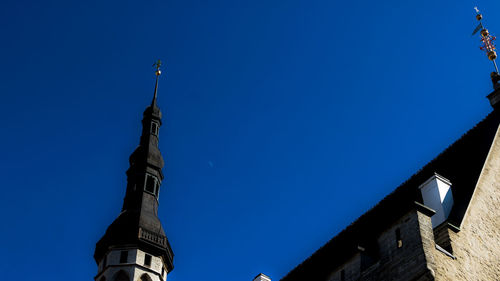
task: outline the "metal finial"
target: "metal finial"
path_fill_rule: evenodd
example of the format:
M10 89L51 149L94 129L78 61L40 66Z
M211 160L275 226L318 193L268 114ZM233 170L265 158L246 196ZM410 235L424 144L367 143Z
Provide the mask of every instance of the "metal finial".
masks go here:
M161 69L160 71L161 64L161 60L158 59L157 62L154 63L153 66L154 67L156 68L156 73L155 71L156 76L162 75L161 74Z
M488 59L492 61L496 72L497 73L499 72L496 63L497 54L495 50L496 50L496 46L494 44L495 39L496 41L496 37L492 36L487 29L483 26L482 21L483 16L482 15L477 7L473 7L476 12L476 19L480 22L474 30L472 34L473 35L480 31L482 45L481 45L480 49L484 51L487 55Z
M474 9L476 13L476 18L479 22L482 18L482 15L477 7L474 7Z
M160 65L161 67L161 60L158 59L153 65L153 68L154 66L156 70L155 72L156 78L154 92L154 96L152 101L152 105L155 106L156 106L157 93L158 85L158 78L161 74Z

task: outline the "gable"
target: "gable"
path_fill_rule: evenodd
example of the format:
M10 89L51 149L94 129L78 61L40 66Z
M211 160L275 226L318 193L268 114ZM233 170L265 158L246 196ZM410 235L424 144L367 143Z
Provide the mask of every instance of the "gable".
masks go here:
M333 268L339 266L356 253L358 245L365 243L380 234L395 221L414 207L413 201L422 203L422 197L418 187L436 172L453 182L453 196L455 203L449 215L448 220L456 225L461 225L463 219L492 144L500 121L500 113L493 111L489 115L400 186L376 205L314 253L284 277L282 281L299 280L321 280L326 278Z

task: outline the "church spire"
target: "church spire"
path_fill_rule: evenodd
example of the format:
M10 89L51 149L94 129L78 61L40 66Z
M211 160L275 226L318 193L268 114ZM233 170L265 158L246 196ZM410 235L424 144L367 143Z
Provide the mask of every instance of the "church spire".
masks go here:
M161 61L159 60L153 65L156 69L155 72L156 78L153 99L150 106L145 109L142 122L142 132L139 145L131 155L129 160L130 164L127 174L130 183L137 184L135 176L139 176L139 183L145 177L144 181L145 187L144 191L152 193L156 196L156 201L151 202L151 204L157 206L158 202L160 184L163 179L163 174L161 170L164 164L163 158L158 147L159 143L159 130L162 123L161 121L162 115L160 109L157 104L158 86L158 82L161 71L160 72ZM123 209L134 208L137 202L133 199L138 195L127 187L127 194L124 201ZM158 208L154 208L156 213Z
M163 278L164 271L168 274L173 268L173 253L158 215L160 187L164 176L162 172L164 161L159 149L159 132L162 115L157 103L158 79L161 73L160 68L161 63L159 60L154 64L156 77L153 100L143 113L142 126L142 131L139 144L129 158L130 168L126 171L127 179L127 185L121 213L108 228L105 234L96 245L94 257L98 265L106 264L106 258L112 251L130 251L131 247L143 252L155 259L161 260L164 266L158 269L157 274ZM100 266L100 272L98 276L106 276L106 268Z

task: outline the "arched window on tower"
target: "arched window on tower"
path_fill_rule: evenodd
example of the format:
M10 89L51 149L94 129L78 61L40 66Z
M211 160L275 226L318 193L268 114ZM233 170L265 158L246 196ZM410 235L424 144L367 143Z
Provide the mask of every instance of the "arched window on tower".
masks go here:
M151 124L151 134L155 136L158 136L159 132L159 124L157 122L153 121Z
M149 277L149 275L145 273L140 277L140 281L152 281L151 277Z
M115 274L113 280L114 281L130 281L130 279L128 275L125 271L121 270Z
M160 182L158 178L157 177L147 173L145 177L145 191L146 191L155 195L156 196L158 196L159 192Z

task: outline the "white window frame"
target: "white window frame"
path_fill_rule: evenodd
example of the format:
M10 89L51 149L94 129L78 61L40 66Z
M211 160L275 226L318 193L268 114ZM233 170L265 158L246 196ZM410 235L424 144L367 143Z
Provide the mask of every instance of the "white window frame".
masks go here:
M146 173L145 175L144 182L144 186L143 190L148 193L153 195L157 198L159 198L160 180L156 176L149 173ZM147 183L148 177L154 178L152 179L154 180L153 187L153 192L147 190Z
M158 122L154 121L153 122L152 120L151 125L150 131L152 135L157 136L159 135L159 128L160 126Z

